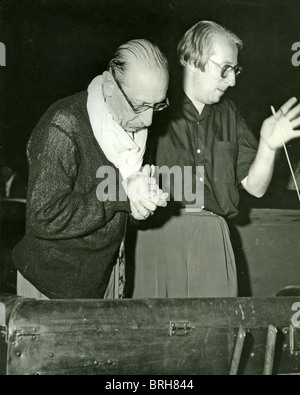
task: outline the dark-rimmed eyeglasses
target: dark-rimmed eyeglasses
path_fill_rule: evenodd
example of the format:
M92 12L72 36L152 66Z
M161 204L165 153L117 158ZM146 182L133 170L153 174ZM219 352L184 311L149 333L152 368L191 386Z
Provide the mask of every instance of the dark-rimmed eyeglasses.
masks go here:
M129 105L133 111L134 113L139 114L144 112L150 109L153 109L153 111L160 111L164 109L169 106L169 102L167 97L164 101L157 103L156 103L152 106L144 104L144 105L139 106L135 107L132 103L130 99L128 97L121 85L115 74L114 69L113 70L112 68L111 73L118 87Z
M234 66L227 64L224 66L222 66L214 61L210 59L209 59L210 61L221 69L221 76L222 78L226 78L233 72L234 72L236 77L238 75L241 73L242 69L242 67L238 65Z

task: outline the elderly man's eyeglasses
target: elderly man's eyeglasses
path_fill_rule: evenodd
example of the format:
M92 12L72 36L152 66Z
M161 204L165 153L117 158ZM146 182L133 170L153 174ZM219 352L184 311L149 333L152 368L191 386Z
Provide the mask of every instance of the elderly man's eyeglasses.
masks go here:
M130 99L128 97L121 85L115 74L114 69L112 69L112 75L118 87L122 93L127 102L133 111L134 113L139 114L144 112L150 109L153 109L153 111L160 111L168 107L169 103L168 99L167 97L164 101L157 103L156 103L152 106L144 104L144 105L139 106L135 107L132 103Z
M219 64L210 59L209 59L210 61L221 69L221 76L222 78L226 78L233 72L234 72L236 76L240 74L242 70L242 67L238 65L234 66L232 66L228 64L224 66L222 66Z

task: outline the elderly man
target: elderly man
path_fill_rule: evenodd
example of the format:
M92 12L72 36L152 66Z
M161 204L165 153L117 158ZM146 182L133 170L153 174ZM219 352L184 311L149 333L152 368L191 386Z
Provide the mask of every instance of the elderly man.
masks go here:
M40 298L102 298L104 294L123 239L127 216L139 220L144 219L159 206L165 206L167 196L155 185L149 165L140 173L148 132L154 112L167 108L168 68L166 59L157 47L148 41L140 39L130 41L119 47L105 72L93 80L86 91L56 102L39 121L28 142L29 177L26 234L13 251L13 258L18 271L18 295ZM115 175L115 180L107 182L108 192L103 188L107 173Z
M188 30L178 45L178 53L180 62L183 67L183 94L181 100L171 104L167 119L159 124L161 132L156 149L155 165L170 168L178 165L183 172L189 165L194 170L192 184L194 192L200 179L205 198L196 202L188 201L184 195L181 201L172 201L158 219L156 212L149 222L150 231L139 231L137 239L134 297L228 297L237 295L236 267L228 229L225 219L235 216L238 212L239 190L240 185L255 197L261 197L266 191L272 176L276 151L282 145L280 130L284 133L284 141L300 136L300 132L293 130L300 125L300 105L295 105L297 100L293 98L286 102L276 114L271 116L262 123L259 145L233 102L223 97L228 88L234 86L241 68L238 64L238 51L242 44L241 40L234 34L216 23L208 21L201 21ZM178 187L175 182L169 193L174 197L174 188Z

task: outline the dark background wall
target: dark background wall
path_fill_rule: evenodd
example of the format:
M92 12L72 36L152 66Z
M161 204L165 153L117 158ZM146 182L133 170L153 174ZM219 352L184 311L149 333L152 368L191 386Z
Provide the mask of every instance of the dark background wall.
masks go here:
M244 42L244 48L240 55L240 63L244 68L243 74L238 78L238 85L228 93L241 109L246 119L257 136L263 119L270 114L270 105L277 107L292 95L300 95L300 68L292 65L292 43L300 41L300 0L250 0L246 1L230 0L39 0L0 0L0 41L6 45L6 67L0 67L0 154L7 153L26 168L25 149L30 132L47 107L56 100L86 88L91 79L105 69L107 62L117 46L129 39L141 37L147 38L157 43L169 58L171 67L171 87L177 83L179 70L176 57L176 46L185 31L195 23L204 19L213 20L228 27L240 36ZM296 140L288 146L294 162L300 159L300 142ZM288 172L284 156L279 165L279 177L285 182Z
M169 58L171 69L171 88L180 80L175 47L185 31L201 19L213 20L228 27L244 40L244 47L238 60L244 69L238 80L237 86L228 93L240 108L254 133L258 136L261 122L270 114L270 105L277 107L293 95L300 99L300 66L296 67L292 64L292 44L300 41L300 1L294 0L145 0L0 0L0 41L6 45L6 67L0 67L0 156L7 155L26 170L26 143L34 126L50 104L63 97L85 89L93 77L102 72L115 49L122 43L133 38L147 38L157 43ZM233 243L237 257L239 276L240 294L257 296L272 295L283 286L290 284L299 284L299 204L295 190L288 194L285 188L289 175L286 159L281 152L278 159L272 187L263 199L250 198L248 194L242 193L241 214L236 220L232 232ZM300 161L300 144L299 139L288 144L289 153L294 164ZM268 210L249 212L254 207L280 208L285 210L272 212L271 220ZM290 213L287 208L298 209ZM6 266L11 270L9 262Z

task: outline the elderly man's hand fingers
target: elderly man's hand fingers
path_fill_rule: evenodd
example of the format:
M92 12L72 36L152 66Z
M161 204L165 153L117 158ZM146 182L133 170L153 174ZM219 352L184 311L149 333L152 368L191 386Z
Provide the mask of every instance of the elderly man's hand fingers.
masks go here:
M155 171L155 165L151 164L152 165L147 164L143 167L142 172L142 174L146 176L149 176L150 177L154 175Z
M145 219L139 212L135 206L134 203L130 202L131 210L131 214L135 219L139 220L143 220Z
M154 202L157 206L162 207L166 207L167 205L167 201L163 199L157 199L159 200L154 200Z
M139 220L148 218L152 211L148 209L140 202L135 201L130 203L132 211L132 216L133 214L134 218L139 219ZM154 206L156 210L156 206L154 204Z
M149 177L148 180L148 185L151 185L155 187L156 185L158 189L158 186L155 178L153 177Z
M152 170L149 164L145 164L147 165L143 166L143 168L141 172L142 175L148 177L152 176L151 175L151 172Z
M169 195L167 192L164 192L160 189L159 189L156 194L155 194L157 198L164 200L167 200Z
M145 218L149 216L149 212L152 211L154 211L156 209L156 205L152 202L147 199L142 199L138 201L134 201L134 204L140 214Z
M157 205L152 201L148 199L141 199L139 202L143 207L149 211L155 211L157 207Z
M152 164L151 167L151 172L150 176L153 176L155 172L155 165Z
M168 193L162 193L161 189L160 192L161 192L160 194L156 196L151 199L157 206L164 207L167 205Z
M168 197L168 193L164 193L162 190L157 187L155 190L151 189L149 190L147 194L147 198L152 201L159 200L159 199L166 200Z

